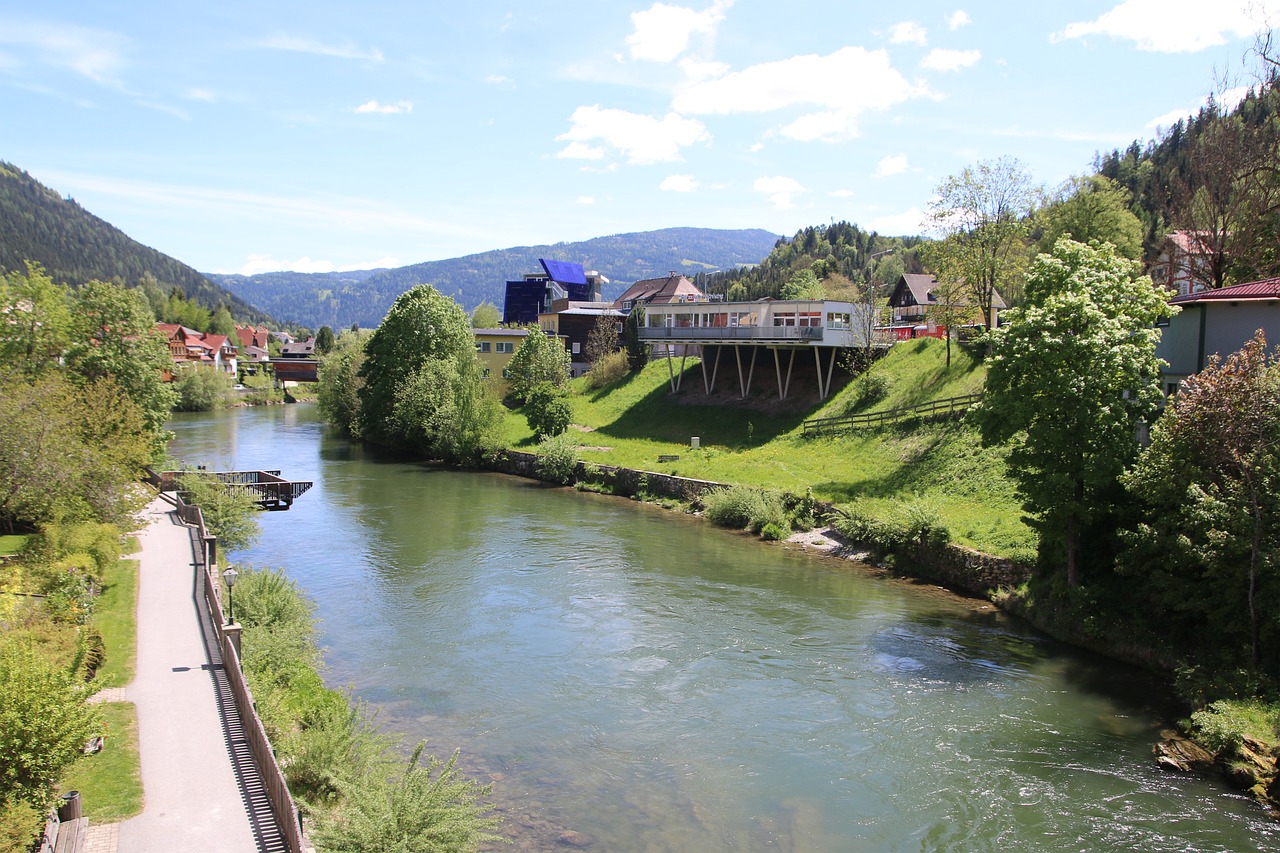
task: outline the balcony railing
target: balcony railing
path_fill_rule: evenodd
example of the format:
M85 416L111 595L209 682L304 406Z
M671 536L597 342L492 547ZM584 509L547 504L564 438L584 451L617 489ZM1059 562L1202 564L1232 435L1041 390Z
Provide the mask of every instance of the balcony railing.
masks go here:
M818 341L823 339L824 329L819 327L777 326L740 326L736 327L645 327L640 330L640 339L650 341L683 340L795 340Z

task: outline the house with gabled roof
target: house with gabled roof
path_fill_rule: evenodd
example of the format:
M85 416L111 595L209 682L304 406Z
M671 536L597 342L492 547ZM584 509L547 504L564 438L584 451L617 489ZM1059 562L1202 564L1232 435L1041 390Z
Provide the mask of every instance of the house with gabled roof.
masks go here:
M1272 278L1211 290L1201 290L1173 297L1168 302L1181 310L1171 318L1161 322L1162 335L1155 354L1168 364L1162 370L1162 384L1166 395L1175 392L1181 381L1205 368L1210 357L1216 354L1224 357L1242 348L1261 329L1272 347L1280 343L1280 278Z
M206 333L176 324L157 323L155 328L164 335L175 365L192 364L208 367L228 374L233 377L237 376L238 366L238 348L227 336Z
M691 303L708 301L706 296L692 281L682 274L672 271L666 277L640 280L631 285L613 304L613 308L628 314L635 305Z
M1211 236L1208 232L1189 230L1175 230L1167 233L1157 257L1150 267L1149 274L1155 284L1166 289L1176 296L1184 296L1204 289L1205 283L1211 279L1210 269L1214 252L1210 242Z
M901 275L887 303L893 310L893 324L927 324L931 322L930 311L939 306L937 290L939 283L935 276L927 274L908 274ZM998 313L1007 307L1000 293L994 292L992 302L992 312L997 316L993 319L998 321ZM966 292L961 298L961 306L973 304ZM980 321L988 325L986 317L975 317L975 321Z

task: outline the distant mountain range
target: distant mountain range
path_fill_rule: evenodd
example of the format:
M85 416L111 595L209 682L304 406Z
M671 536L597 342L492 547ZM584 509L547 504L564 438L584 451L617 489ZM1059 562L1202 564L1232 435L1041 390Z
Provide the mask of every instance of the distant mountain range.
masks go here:
M608 277L612 283L604 290L607 298L615 297L634 281L667 275L672 270L691 276L759 263L773 248L780 236L761 230L725 230L694 228L672 228L602 237L580 242L504 249L396 268L333 273L276 272L249 276L206 273L208 279L277 318L315 329L326 325L338 331L356 324L367 329L378 325L396 298L415 284L427 283L456 300L469 312L485 301L502 308L506 282L540 270L539 258L577 262Z
M72 198L64 198L12 164L0 161L0 273L25 270L26 261L39 263L56 282L78 286L93 280L117 281L131 287L142 287L153 304L176 285L191 299L212 311L225 304L237 320L266 323L272 318L218 286L189 266L130 238L119 229L80 207Z

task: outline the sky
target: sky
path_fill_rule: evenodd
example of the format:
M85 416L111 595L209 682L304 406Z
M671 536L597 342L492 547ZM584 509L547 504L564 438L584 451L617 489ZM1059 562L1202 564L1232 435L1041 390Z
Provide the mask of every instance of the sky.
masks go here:
M1115 0L1032 3L956 2L871 3L858 0L677 0L653 3L588 0L291 2L225 0L215 3L0 0L0 157L146 244L205 272L328 271L405 265L497 249L672 227L761 228L786 237L807 226L844 220L891 235L920 233L936 186L969 165L1006 156L1020 159L1047 188L1090 170L1096 153L1152 138L1214 94L1229 101L1252 79L1245 59L1268 12L1257 2L1237 0Z

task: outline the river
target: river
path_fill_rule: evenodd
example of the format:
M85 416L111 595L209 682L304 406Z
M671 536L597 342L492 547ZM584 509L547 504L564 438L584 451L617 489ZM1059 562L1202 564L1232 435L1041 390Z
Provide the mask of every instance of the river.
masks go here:
M322 425L313 406L295 405L176 416L173 457L219 469L281 469L286 478L316 482L289 512L263 514L261 542L232 558L245 564L285 568L316 603L331 685L347 687L379 711L379 725L446 758L457 747L465 770L495 785L494 797L515 850L564 850L569 841L612 853L651 851L1248 851L1280 849L1280 829L1251 801L1209 781L1165 775L1150 754L1160 723L1164 692L1139 672L1066 648L987 606L882 578L853 564L768 545L654 507L497 476L422 466L347 442Z

